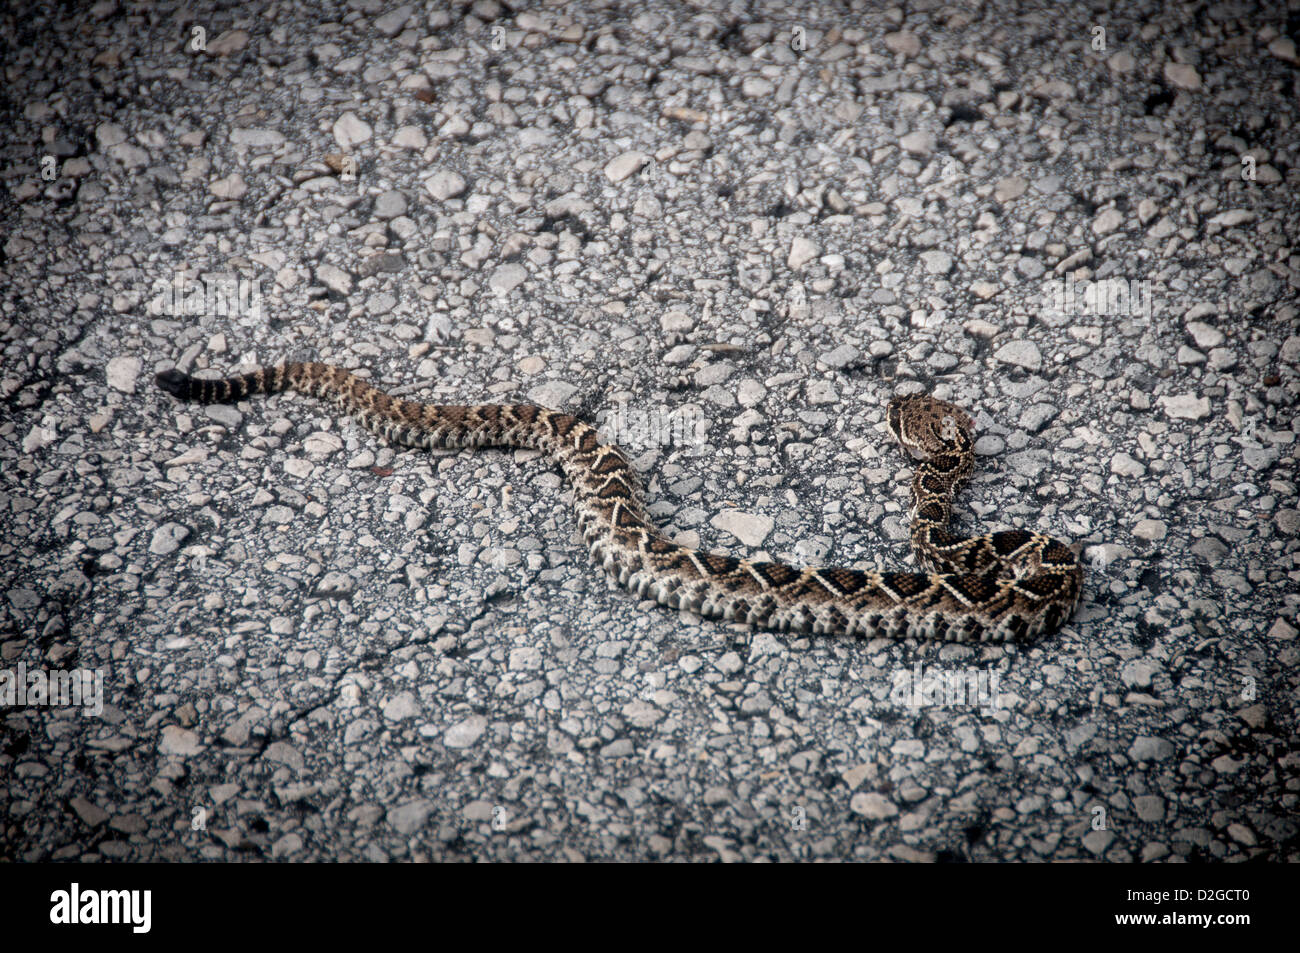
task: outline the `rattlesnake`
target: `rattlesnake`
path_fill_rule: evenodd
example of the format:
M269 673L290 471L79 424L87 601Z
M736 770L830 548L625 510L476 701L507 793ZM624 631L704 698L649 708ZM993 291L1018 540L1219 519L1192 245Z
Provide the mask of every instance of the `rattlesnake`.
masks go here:
M912 481L911 548L927 573L876 572L844 568L796 568L777 562L756 562L692 549L667 539L654 528L640 497L635 472L619 448L601 441L593 427L573 416L533 405L431 405L396 399L335 365L293 362L222 380L199 379L174 369L157 374L157 384L177 398L205 403L232 402L250 395L292 390L326 400L390 443L418 448L495 446L537 448L556 459L572 486L581 534L595 561L631 591L676 608L771 629L970 641L1023 641L1054 630L1070 616L1079 597L1084 573L1074 553L1056 538L1015 529L965 539L947 531L955 488L967 478L973 465L972 418L952 404L924 395L897 396L888 405L887 424L901 444L920 458Z

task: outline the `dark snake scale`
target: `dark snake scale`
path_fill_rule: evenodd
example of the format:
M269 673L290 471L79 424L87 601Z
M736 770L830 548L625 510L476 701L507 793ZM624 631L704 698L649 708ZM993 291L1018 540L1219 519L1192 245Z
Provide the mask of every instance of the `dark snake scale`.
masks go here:
M888 404L888 426L901 445L920 457L912 482L911 545L926 573L875 572L845 568L797 568L777 562L756 562L688 548L663 537L651 523L639 495L636 474L620 449L599 440L596 429L575 417L533 405L434 405L395 399L355 375L329 364L293 362L222 380L199 379L173 369L156 375L159 386L179 399L206 403L235 402L248 396L292 390L328 401L392 444L424 449L492 446L535 448L556 459L572 486L580 531L595 561L635 594L678 608L770 629L958 641L1025 641L1056 630L1071 615L1081 592L1083 569L1072 550L1052 537L1021 529L966 538L948 531L954 491L970 474L974 459L971 418L956 406L925 395L897 396Z

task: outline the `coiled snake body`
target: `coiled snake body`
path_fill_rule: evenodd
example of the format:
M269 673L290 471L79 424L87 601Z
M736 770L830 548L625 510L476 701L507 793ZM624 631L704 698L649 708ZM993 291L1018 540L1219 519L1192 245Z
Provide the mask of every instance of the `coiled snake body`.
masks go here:
M392 444L424 449L493 446L536 448L556 459L572 486L580 531L595 561L631 591L669 606L771 629L968 641L1027 640L1056 629L1070 616L1079 598L1083 572L1073 552L1057 539L1020 529L965 538L947 530L955 489L968 477L974 461L971 418L956 406L925 395L897 396L888 404L888 426L900 443L919 457L912 484L911 544L926 573L877 572L844 568L796 568L777 562L758 562L690 549L666 538L653 527L639 495L636 474L619 448L601 441L594 427L572 416L532 405L433 405L395 399L344 369L327 364L293 362L222 380L197 379L174 369L156 375L158 385L179 399L209 403L238 401L249 395L293 390L325 400Z

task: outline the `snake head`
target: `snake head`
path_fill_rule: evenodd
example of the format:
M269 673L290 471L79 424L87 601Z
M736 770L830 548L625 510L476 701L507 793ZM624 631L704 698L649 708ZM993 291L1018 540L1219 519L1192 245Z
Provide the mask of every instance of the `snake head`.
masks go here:
M895 396L889 403L887 413L888 426L895 437L907 450L924 458L943 453L966 452L971 448L974 422L966 412L952 404L924 394Z

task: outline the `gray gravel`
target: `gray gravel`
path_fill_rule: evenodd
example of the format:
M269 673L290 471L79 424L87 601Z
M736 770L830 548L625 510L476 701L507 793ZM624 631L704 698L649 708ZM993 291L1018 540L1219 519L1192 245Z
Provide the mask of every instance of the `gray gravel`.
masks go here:
M446 12L368 1L267 6L99 2L88 12L4 12L3 162L0 672L98 671L102 711L29 703L0 710L0 855L7 859L1297 860L1300 520L1296 494L1300 380L1296 11L1277 4L1131 4L1097 22L1072 5L911 3L843 18L838 6L626 4L628 12L483 0ZM758 633L637 602L588 563L556 467L534 453L398 454L309 401L287 397L212 408L178 405L152 386L154 372L175 365L198 371L309 356L361 368L403 393L431 400L539 400L602 422L644 472L651 513L679 539L752 555L895 568L906 565L907 464L881 427L886 399L924 387L973 411L982 467L960 504L961 527L1031 527L1078 542L1090 568L1084 601L1069 626L1032 647L960 647Z

